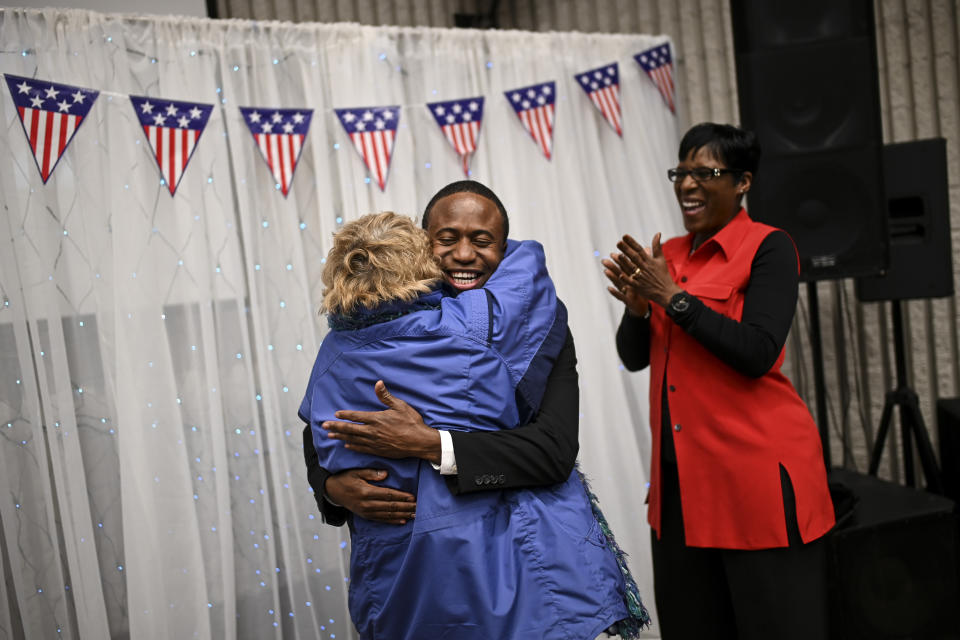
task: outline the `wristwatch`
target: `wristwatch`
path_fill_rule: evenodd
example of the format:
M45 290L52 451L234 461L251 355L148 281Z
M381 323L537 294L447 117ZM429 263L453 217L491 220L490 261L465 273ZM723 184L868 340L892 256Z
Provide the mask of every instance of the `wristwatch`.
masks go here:
M669 303L669 308L673 314L681 314L687 311L690 306L690 297L685 291L681 291L672 297Z

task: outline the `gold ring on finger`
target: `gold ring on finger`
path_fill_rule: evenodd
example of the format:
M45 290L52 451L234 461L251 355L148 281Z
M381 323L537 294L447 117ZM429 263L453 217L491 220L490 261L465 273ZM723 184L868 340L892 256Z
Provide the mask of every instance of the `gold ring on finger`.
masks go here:
M635 277L642 273L642 270L639 266L635 268L632 275Z

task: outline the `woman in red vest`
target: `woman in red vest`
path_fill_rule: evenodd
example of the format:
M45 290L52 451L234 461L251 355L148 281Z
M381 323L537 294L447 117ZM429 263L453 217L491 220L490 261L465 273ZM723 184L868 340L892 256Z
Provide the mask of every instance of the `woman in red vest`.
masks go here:
M798 295L798 257L791 239L781 230L752 221L741 205L757 170L761 150L754 134L732 126L707 123L690 128L680 143L678 167L669 170L687 234L662 243L656 234L648 251L627 234L604 265L610 293L627 307L617 333L618 354L629 371L650 367L651 479L648 499L657 611L662 638L711 638L806 639L827 637L826 564L823 536L835 524L818 430L807 408L780 369Z

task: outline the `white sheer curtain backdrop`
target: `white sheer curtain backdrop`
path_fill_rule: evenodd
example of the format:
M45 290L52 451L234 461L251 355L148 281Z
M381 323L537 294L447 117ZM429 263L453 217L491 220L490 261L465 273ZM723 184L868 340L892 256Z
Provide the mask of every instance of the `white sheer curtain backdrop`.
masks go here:
M542 240L553 277L568 307L579 358L581 462L630 561L647 606L654 606L644 503L648 462L647 376L621 370L613 338L622 308L606 293L600 262L624 231L648 241L655 232L679 233L679 216L664 169L675 163L678 125L631 55L664 40L662 36L466 31L134 17L77 11L0 9L0 71L103 90L46 186L42 183L6 87L0 100L0 565L0 638L349 638L355 636L347 614L348 532L322 525L306 481L297 408L326 323L318 314L322 262L332 234L344 221L384 208L416 215L436 188L463 176L459 162L423 103L484 94L488 102L472 175L498 192L511 214L512 237ZM165 190L126 93L217 105L174 198ZM314 118L289 198L278 192L237 109L241 106L314 108ZM403 104L389 181L383 193L372 183L331 108ZM553 160L543 158L503 97L504 90L555 79L558 93ZM624 135L619 139L576 84L573 73L619 61Z

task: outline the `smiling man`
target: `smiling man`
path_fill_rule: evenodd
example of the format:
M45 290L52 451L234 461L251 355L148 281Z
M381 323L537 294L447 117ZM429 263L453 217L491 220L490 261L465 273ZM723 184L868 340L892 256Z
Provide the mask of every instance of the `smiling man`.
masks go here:
M450 285L461 291L481 287L496 269L504 255L508 228L508 219L501 203L492 192L485 196L475 192L452 190L463 188L460 182L450 185L436 194L427 207L422 224L431 238L434 253ZM482 185L463 180L477 189Z
M578 451L579 394L574 341L570 332L547 381L540 410L530 423L510 430L465 432L437 430L425 424L419 412L390 394L385 385L378 385L377 394L388 409L377 412L339 411L337 420L324 424L330 433L356 451L388 458L418 457L432 462L453 494L546 486L566 481L573 468ZM482 287L503 259L509 228L508 213L494 192L479 182L467 180L450 183L435 194L426 207L422 221L449 286L461 291ZM378 484L387 477L383 469L352 469L333 474L320 467L308 424L304 431L304 451L308 477L325 523L342 526L350 513L372 520L400 525L413 516L417 506L413 495Z

